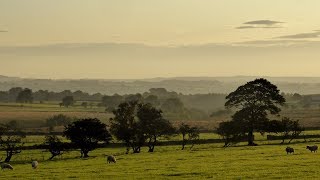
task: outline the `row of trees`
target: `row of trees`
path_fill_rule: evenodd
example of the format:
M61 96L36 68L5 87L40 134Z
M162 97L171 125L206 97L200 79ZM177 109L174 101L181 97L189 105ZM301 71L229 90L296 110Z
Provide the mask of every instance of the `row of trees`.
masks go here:
M127 149L127 154L132 149L133 153L139 153L142 146L148 146L148 152L154 152L155 147L158 143L160 138L164 137L168 138L177 134L181 134L183 138L182 143L182 149L184 149L187 143L191 143L191 149L199 138L199 129L182 123L178 129L173 127L172 123L162 116L162 111L154 107L148 103L141 103L137 101L123 102L113 112L115 117L110 119L110 125L109 127L98 119L73 119L63 115L57 115L51 118L47 119L46 124L50 127L65 125L63 136L70 140L70 143L64 143L61 139L54 135L49 135L45 137L44 145L51 154L50 160L70 149L80 149L81 157L88 157L89 152L97 148L100 142L107 144L112 140L112 135L118 140L124 143ZM1 126L0 144L7 153L6 162L9 162L12 156L21 152L23 144L22 140L26 137L24 133L19 130L15 121L11 121L11 122Z
M161 108L170 119L191 119L195 120L200 119L208 119L210 113L216 109L221 108L225 100L225 94L202 94L186 95L168 91L163 88L152 88L147 92L134 94L120 95L116 94L112 95L104 95L100 93L90 94L79 90L74 92L67 90L60 92L53 92L45 90L39 90L33 93L31 89L26 89L20 87L16 87L6 91L0 91L0 102L12 102L27 103L38 102L43 103L49 101L61 101L60 106L70 107L74 105L76 101L81 101L83 107L89 107L98 106L105 107L107 111L111 112L121 103L127 101L135 101L135 100L146 103L149 103L158 108ZM26 90L28 90L28 93L21 93Z
M81 157L88 157L88 153L96 148L99 142L109 143L112 138L111 134L126 145L127 153L132 149L133 153L139 153L144 145L148 146L149 152L153 152L155 147L159 143L159 138L172 136L180 133L182 136L182 149L184 149L186 144L190 142L192 147L199 138L199 129L183 124L177 129L173 127L172 123L163 117L162 111L150 103L144 103L135 98L139 96L132 96L130 100L119 104L117 108L113 110L114 117L110 119L110 127L96 119L81 119L83 120L61 122L56 120L48 120L47 123L69 123L65 126L64 135L67 139L71 140L71 144L68 144L67 148L77 148L81 150ZM241 141L243 138L247 138L248 146L255 146L254 139L254 133L259 131L262 135L267 132L272 133L281 133L286 140L289 136L292 139L298 136L303 130L298 121L294 121L285 117L279 120L281 108L285 103L285 99L280 93L277 87L265 79L256 79L240 87L226 97L227 101L225 105L227 109L233 109L229 112L235 112L230 121L220 123L217 132L225 139L225 146ZM1 136L1 145L6 149L7 155L6 161L11 159L12 155L22 152L17 149L17 144L21 143L22 136L14 136L10 135L9 131L17 131L13 123L2 127L2 132L6 132L8 136ZM66 147L58 138L54 136L48 136L45 140L53 157L60 154ZM276 118L274 121L270 118Z

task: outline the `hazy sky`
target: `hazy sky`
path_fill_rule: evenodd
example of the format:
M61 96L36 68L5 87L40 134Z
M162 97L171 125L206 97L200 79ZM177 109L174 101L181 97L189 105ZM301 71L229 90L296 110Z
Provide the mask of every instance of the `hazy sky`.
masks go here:
M320 67L320 53L315 49L320 48L319 43L312 41L318 41L320 34L320 25L319 0L160 0L10 0L0 0L0 74L15 76L31 77L74 78L131 78L181 76L267 75L272 76L320 76L320 71L315 67ZM206 48L206 54L200 53L199 48ZM155 56L151 56L155 50L149 46L157 46ZM102 44L106 43L118 43L107 47ZM130 44L125 49L120 43ZM131 52L137 49L142 52L132 54ZM189 47L185 53L181 46ZM233 46L242 46L235 50ZM207 53L212 50L219 53ZM187 56L188 52L192 52L192 56ZM140 44L149 45L141 48ZM100 53L104 50L111 53ZM258 46L258 50L251 46ZM245 67L240 69L239 65Z

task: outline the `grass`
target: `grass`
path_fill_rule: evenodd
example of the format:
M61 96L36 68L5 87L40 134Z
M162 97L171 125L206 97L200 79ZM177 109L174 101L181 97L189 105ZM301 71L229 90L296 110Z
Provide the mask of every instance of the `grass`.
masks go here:
M90 152L90 158L86 159L79 159L79 151L72 151L64 154L61 158L57 158L52 161L48 161L50 153L40 150L26 150L12 158L13 171L7 170L0 172L0 179L317 179L320 172L319 163L320 154L316 153L311 153L305 149L305 145L313 145L314 142L303 143L303 140L294 141L290 146L295 148L295 154L291 155L287 155L284 150L287 145L279 145L280 141L267 141L265 136L255 134L256 141L261 146L251 147L244 146L245 143L241 143L236 147L222 148L222 144L210 144L196 145L193 150L186 149L182 151L180 146L166 146L156 147L155 153L148 153L145 147L140 154L125 154L125 148L102 148ZM25 105L22 107L18 104L1 103L0 106L0 122L12 120L24 121L36 125L40 121L44 122L49 117L62 113L72 117L96 117L105 122L112 116L104 112L104 108L93 107L92 109L79 106L68 108L61 108L55 103ZM319 123L316 117L320 116L319 112L315 110L307 110L298 114L294 112L287 113L300 118L306 123L310 123L314 124ZM27 145L42 144L44 136L29 136L24 140ZM107 164L105 155L110 154L116 155L118 162L115 164ZM220 137L212 133L201 133L200 139L215 139ZM38 160L40 164L38 169L34 170L31 167L31 160ZM305 134L320 134L320 131L306 131ZM207 127L207 123L198 121L195 124ZM170 140L181 140L181 136L176 136ZM0 151L0 158L5 156L5 152Z
M91 157L87 159L82 159L78 158L79 152L71 152L64 155L62 159L57 159L53 161L44 160L49 157L49 153L38 150L33 150L25 151L14 158L12 164L16 168L12 171L6 170L1 173L1 178L14 179L65 179L69 178L82 179L188 179L206 179L210 178L219 179L277 179L281 178L286 179L317 179L320 172L319 163L320 154L316 153L311 153L305 149L306 143L291 145L295 148L296 153L292 155L287 155L284 150L286 146L276 145L268 145L253 147L240 146L238 147L222 148L220 144L214 144L198 145L192 150L187 150L181 151L179 146L172 146L156 147L156 152L152 153L147 153L145 147L140 154L124 154L125 148L110 148L98 149L90 153ZM117 154L117 164L107 164L105 154ZM34 170L31 167L31 159L37 159L40 164L38 169Z

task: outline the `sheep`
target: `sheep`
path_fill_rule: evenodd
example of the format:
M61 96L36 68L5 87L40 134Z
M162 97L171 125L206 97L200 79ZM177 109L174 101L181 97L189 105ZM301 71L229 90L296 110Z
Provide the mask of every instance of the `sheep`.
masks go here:
M294 153L294 148L292 148L288 146L286 149L287 154L288 154L291 153L289 154Z
M37 162L39 161L32 161L32 168L35 169L37 168L39 163Z
M1 167L2 170L7 169L13 170L13 168L10 164L4 163L3 164L2 162Z
M114 156L110 155L108 156L107 157L107 162L109 163L114 162L112 163L116 163L116 158Z
M318 146L316 145L312 146L307 146L306 149L308 149L312 152L316 152L318 150Z

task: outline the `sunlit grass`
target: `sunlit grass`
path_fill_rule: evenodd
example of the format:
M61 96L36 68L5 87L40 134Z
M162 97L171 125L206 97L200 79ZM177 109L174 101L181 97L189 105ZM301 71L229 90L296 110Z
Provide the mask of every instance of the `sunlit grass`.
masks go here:
M87 159L78 159L79 151L70 152L62 156L62 160L58 158L53 161L46 161L50 154L39 150L33 150L25 151L14 158L12 164L15 167L13 171L6 170L1 173L1 178L15 179L45 179L47 178L60 179L72 178L81 179L149 179L153 178L160 179L176 178L187 179L204 179L208 178L223 179L276 179L280 178L289 179L317 179L320 172L319 163L320 154L316 153L311 153L305 149L306 143L292 145L296 151L294 155L287 155L284 150L287 145L269 145L253 147L240 146L236 147L222 148L222 144L214 144L198 145L192 150L180 150L180 146L170 146L156 147L155 153L148 153L146 148L139 154L125 154L125 148L106 148L96 150L90 153L91 157ZM115 154L118 160L116 164L107 164L105 156L109 154ZM40 163L39 168L33 171L30 163L32 159L37 159Z

